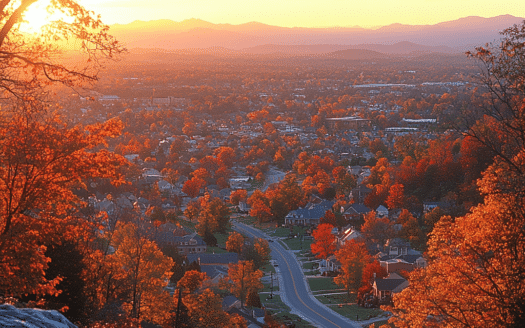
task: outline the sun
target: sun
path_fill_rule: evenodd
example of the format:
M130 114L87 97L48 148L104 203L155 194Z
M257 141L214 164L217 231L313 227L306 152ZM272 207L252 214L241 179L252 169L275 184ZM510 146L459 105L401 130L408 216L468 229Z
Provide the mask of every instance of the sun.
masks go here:
M37 1L37 2L29 6L23 14L23 21L20 25L20 30L24 32L31 33L36 33L41 31L42 27L49 22L49 14L46 9L46 8L50 1Z
M20 30L27 33L37 33L41 32L43 26L57 20L70 21L70 17L66 17L63 13L59 12L50 13L47 9L50 4L50 0L41 0L43 1L38 1L29 6L23 14L23 21L20 25Z

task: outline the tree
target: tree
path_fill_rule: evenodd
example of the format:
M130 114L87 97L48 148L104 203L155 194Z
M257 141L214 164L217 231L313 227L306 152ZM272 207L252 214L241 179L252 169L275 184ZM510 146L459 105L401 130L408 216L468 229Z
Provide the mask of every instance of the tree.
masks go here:
M244 245L244 238L240 233L236 232L232 232L228 238L226 242L226 249L230 252L234 252L238 254L240 254Z
M115 260L119 267L124 269L121 281L125 283L127 288L121 291L125 293L123 307L126 309L130 316L139 320L142 318L161 324L166 313L159 313L166 301L167 293L164 289L166 282L171 276L170 270L173 266L173 261L168 257L163 255L155 243L142 236L141 230L132 223L118 224L114 237L113 244L116 250L112 256Z
M200 203L197 201L190 201L187 206L184 212L184 214L190 221L190 223L193 219L197 218L200 212L201 208Z
M327 223L323 223L319 224L315 230L313 230L312 235L314 239L314 243L311 244L311 250L314 255L315 253L317 258L326 259L335 252L335 237L332 233L334 226Z
M366 240L371 243L378 244L382 246L385 244L386 240L391 238L395 236L395 232L393 227L393 223L386 217L382 218L378 218L375 211L372 211L365 215L364 222L361 228L361 232Z
M362 283L364 269L370 261L370 256L363 241L354 239L346 242L335 254L336 258L341 264L341 273L333 279L335 283L344 286L348 293L357 293Z
M268 263L270 258L270 252L271 252L268 241L264 239L260 238L254 238L243 250L242 257L244 260L253 262L255 268L258 269Z
M389 209L399 209L404 208L406 204L404 192L404 185L398 183L393 185L390 188L389 194L386 200L386 205L387 205Z
M202 273L196 270L190 270L185 272L183 277L179 280L177 284L177 288L182 288L185 294L193 293L202 286L203 281L207 280L207 274L204 272Z
M217 232L224 233L228 227L230 216L230 211L228 207L221 200L217 198L213 198L207 201L205 199L201 204L202 209L199 214L198 219L198 223L196 227L199 233L203 237Z
M70 215L73 205L81 203L73 192L72 188L91 178L111 178L118 184L121 180L117 167L125 164L126 160L122 157L97 148L109 138L118 135L122 126L119 121L111 120L103 124L83 127L68 128L55 117L38 120L30 114L8 113L2 111L3 123L0 127L0 223L0 282L0 292L5 295L18 296L28 293L44 294L49 293L55 294L54 285L57 281L48 281L44 276L44 272L47 267L44 245L60 235L67 234L61 227L73 227L67 223L77 220Z
M498 47L478 47L475 52L467 52L469 56L476 58L483 68L482 75L482 82L488 92L484 94L486 102L478 106L473 106L471 112L464 116L467 134L477 140L494 154L511 165L513 170L521 170L519 163L514 163L515 156L522 150L525 144L525 132L524 107L525 89L524 85L525 67L523 63L525 56L525 23L511 27L501 32L504 38Z
M191 322L191 327L205 328L209 327L216 328L226 327L241 328L246 327L246 323L242 318L238 318L238 316L231 316L222 310L222 301L219 295L215 294L212 290L206 289L200 294L192 294L185 296L183 301L188 310L188 315Z
M200 193L201 189L203 189L206 185L206 181L200 178L196 177L192 177L191 179L186 181L183 186L182 191L192 198L193 198L197 197Z
M249 214L254 217L258 218L259 223L266 222L270 221L272 217L272 213L270 208L268 199L261 191L257 189L253 193L248 199L247 201L251 208Z
M247 199L247 191L243 189L238 189L240 190L235 190L231 192L230 197L230 202L234 205L239 205L239 202L242 201L246 201Z
M399 327L433 326L445 324L449 326L506 327L517 327L523 325L525 318L523 306L525 279L524 260L521 255L525 247L522 228L525 221L524 202L524 179L522 175L513 171L509 163L499 159L496 164L489 168L480 184L480 188L485 196L484 203L472 209L471 213L454 220L445 215L435 226L428 242L429 266L425 269L415 271L410 277L410 287L395 298L395 322ZM519 162L524 163L523 159L514 159L515 163ZM525 158L523 152L520 157Z
M458 327L519 327L525 325L525 266L523 254L525 247L523 228L525 220L524 203L525 187L525 158L524 139L525 123L523 119L525 27L524 23L503 31L505 38L497 51L481 48L474 55L484 64L485 83L491 95L490 106L479 108L485 116L468 132L496 154L495 162L484 172L483 177L478 183L479 190L484 197L484 202L472 208L469 214L453 219L449 216L444 216L435 224L428 243L428 267L415 271L409 276L410 286L394 298L393 321L398 327L435 327L439 326Z
M53 83L60 83L72 87L77 86L81 83L97 80L99 70L104 59L113 57L124 50L108 33L109 27L102 23L99 17L82 7L77 1L71 0L54 1L50 2L47 8L48 12L59 14L66 17L58 22L49 23L35 34L23 33L19 30L24 13L36 0L25 0L21 1L5 0L0 3L0 88L3 98L8 100L3 106L3 111L8 107L15 108L21 104L25 106L18 107L17 111L29 108L40 109L45 107L42 100L48 92L47 87ZM65 41L76 41L79 57L85 66L75 66L57 55L61 52L60 44Z
M249 261L240 261L237 263L230 263L228 266L228 277L231 283L229 285L229 290L237 297L241 300L241 304L246 301L249 294L253 292L257 293L264 288L260 280L264 275L262 271L255 268L253 262Z
M372 290L372 286L375 278L379 279L384 278L388 276L386 269L380 265L379 261L376 260L371 262L367 263L363 270L362 277L361 287L360 287L357 295L362 296L366 293L368 293Z

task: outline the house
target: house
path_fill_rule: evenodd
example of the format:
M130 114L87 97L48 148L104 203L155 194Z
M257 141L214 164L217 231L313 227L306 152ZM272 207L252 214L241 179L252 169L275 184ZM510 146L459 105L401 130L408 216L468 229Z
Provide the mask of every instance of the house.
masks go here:
M170 183L165 180L161 179L157 182L157 185L160 192L169 192L173 190L174 188L174 186Z
M333 201L328 201L324 200L317 204L313 203L309 203L304 207L290 212L286 215L285 220L285 225L299 225L303 226L308 225L318 225L320 222L320 218L324 216L327 210L331 210L334 203Z
M239 211L242 213L248 213L250 211L250 207L246 202L240 201L238 207Z
M177 248L180 254L185 255L202 253L206 253L207 245L196 232L188 233L185 229L177 227L175 228L168 224L164 224L155 229L149 226L149 231L153 240L161 247L172 246Z
M376 217L379 218L387 217L388 219L389 212L387 208L385 206L381 205L377 207L376 212Z
M359 184L356 188L352 189L349 195L349 198L354 200L354 203L359 204L363 204L365 199L372 191L373 190L367 187L363 184Z
M341 269L341 264L333 254L332 256L328 257L326 261L325 260L326 267L324 268L320 266L321 273L322 275L323 271L334 272L339 272Z
M344 229L342 233L336 236L336 242L338 246L339 247L343 246L347 241L357 238L361 237L361 235L354 227L350 226L349 226Z
M189 263L196 262L200 265L202 270L202 266L215 265L226 266L227 268L229 263L238 263L238 254L230 252L229 253L213 254L206 253L200 254L188 254L187 257Z
M448 204L445 202L423 202L423 213L427 213L432 211L433 210L438 207L442 209L444 209L450 207L450 204Z
M408 262L402 259L389 259L384 261L380 261L380 265L386 269L387 273L400 273L403 271L411 272L415 267L414 264Z
M343 217L347 220L355 220L364 219L364 216L372 210L362 204L355 203L348 206L343 213Z
M391 297L393 294L401 292L404 289L409 285L408 281L396 273L391 273L386 278L374 279L373 286L372 284L373 292L374 296L381 300L387 297Z
M231 311L231 309L235 308L240 309L241 307L241 301L236 297L232 295L227 295L229 296L225 296L222 301L222 307L223 311L227 312Z

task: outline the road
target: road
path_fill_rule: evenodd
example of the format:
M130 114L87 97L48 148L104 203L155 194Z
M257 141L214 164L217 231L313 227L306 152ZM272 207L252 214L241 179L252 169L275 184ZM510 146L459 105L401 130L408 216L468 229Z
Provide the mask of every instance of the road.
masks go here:
M309 294L304 275L294 255L293 255L277 242L271 242L270 245L272 259L277 262L280 273L280 283L281 299L292 308L293 312L312 323L318 327L333 328L360 327L348 319L336 313L318 301L311 295ZM269 237L259 230L250 226L237 222L232 222L235 230L254 237L268 239Z

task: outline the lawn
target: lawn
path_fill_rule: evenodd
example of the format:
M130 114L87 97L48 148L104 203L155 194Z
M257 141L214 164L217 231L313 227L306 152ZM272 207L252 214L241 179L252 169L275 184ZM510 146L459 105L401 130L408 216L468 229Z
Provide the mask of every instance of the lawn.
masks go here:
M178 222L179 222L181 226L191 229L193 231L195 231L195 227L197 223L197 220L190 221L183 219L179 219Z
M319 266L319 264L315 262L306 262L308 263L303 263L303 269L306 270L313 270L318 268Z
M356 304L349 305L335 306L330 306L331 309L340 314L352 320L366 320L370 318L376 317L385 313L385 312L380 309L376 308L368 309L370 308L365 308L361 307Z
M312 240L301 240L303 239L298 237L298 238L285 239L282 241L287 244L290 249L295 250L309 250L312 242Z
M228 251L223 249L219 247L208 246L206 250L206 253L210 254L214 254L227 253Z
M266 309L273 315L276 320L282 323L294 323L296 328L310 328L315 327L305 321L302 321L300 317L294 314L290 314L290 309L283 303L279 295L274 295L272 299L267 299L268 294L260 294L261 302Z
M356 295L352 293L353 294L347 295L349 294L345 292L342 294L337 294L319 295L315 296L321 303L326 304L331 304L350 303L355 303L356 301Z
M284 227L277 227L273 233L272 235L276 237L286 237L290 235L291 232L295 235L304 235L308 229L309 228L304 227L294 226L293 227L292 231L290 231L290 228Z
M365 328L378 328L383 325L388 325L388 326L393 328L396 327L392 324L389 324L388 321L389 320L381 320L366 326Z
M269 263L259 268L262 271L267 274L270 274L268 273L273 272L275 275L275 271L276 273L275 269L272 264Z
M334 278L332 277L324 278L326 277L321 277L319 278L308 278L308 283L310 287L311 291L330 290L341 290L340 286L334 283Z

